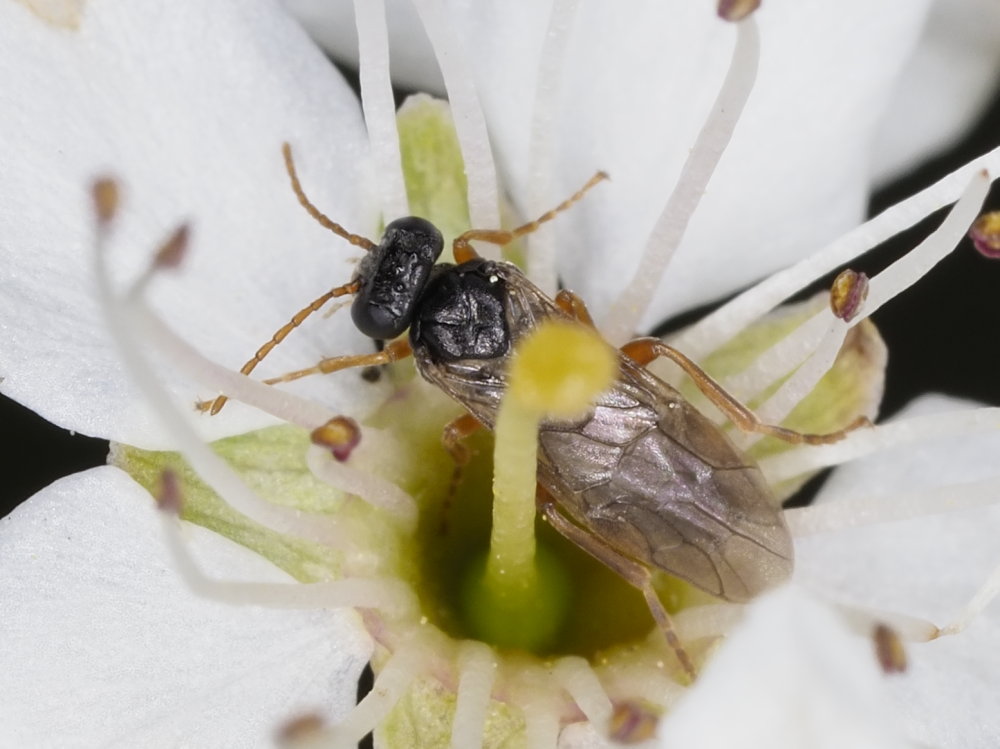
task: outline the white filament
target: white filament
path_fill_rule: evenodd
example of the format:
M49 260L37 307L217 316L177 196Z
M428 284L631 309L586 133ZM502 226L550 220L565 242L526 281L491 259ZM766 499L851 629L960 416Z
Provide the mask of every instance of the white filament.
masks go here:
M959 633L993 601L1000 592L1000 564L991 573L985 582L968 603L962 609L950 623L941 628L941 635L953 635Z
M304 539L327 544L336 534L333 523L325 517L304 518L301 513L276 506L264 500L248 487L229 465L201 440L185 415L177 409L166 390L158 381L152 368L140 351L138 340L142 337L135 328L136 305L123 302L112 289L105 253L105 230L99 229L95 245L95 261L99 303L105 315L108 330L118 347L122 360L145 399L173 439L179 451L203 481L236 510L253 520L280 533L296 535Z
M467 180L470 217L473 227L483 229L500 228L499 202L496 170L492 155L485 119L472 74L472 63L448 18L441 0L414 0L414 4L420 16L429 40L434 50L446 87L457 136L464 161ZM500 259L499 248L485 244L479 253L491 259Z
M769 482L773 484L818 469L839 464L888 449L918 442L928 439L1000 431L1000 408L979 408L974 410L964 409L952 412L917 416L853 432L843 440L834 444L801 448L761 460L760 466Z
M362 699L342 722L331 730L338 742L346 746L356 746L359 741L383 721L405 692L415 677L424 671L423 648L417 643L411 642L404 645L391 655L376 678L372 690Z
M568 656L559 659L555 664L554 673L555 678L571 697L584 715L599 733L607 734L612 713L612 705L608 696L590 665L584 658L577 656Z
M567 49L580 0L554 0L549 19L537 75L529 149L529 191L527 205L531 215L525 218L533 218L554 206L559 199L554 193L554 144L556 108L559 102ZM530 250L526 256L527 274L537 286L550 296L554 296L557 288L556 248L554 226L543 225L531 235Z
M344 608L369 608L394 616L402 616L415 610L419 604L411 588L401 580L393 578L350 578L341 580L306 583L269 583L218 580L208 577L201 571L188 551L180 530L180 520L162 512L164 520L165 538L176 569L185 583L193 593L204 598L237 606L261 606L276 609L310 610Z
M956 247L981 210L989 188L989 175L981 171L974 175L960 198L938 229L915 248L871 280L868 297L857 316L848 322L837 319L827 307L817 314L828 323L827 333L817 344L814 352L772 396L757 409L757 416L766 423L780 423L811 391L832 366L849 330L922 277ZM782 372L790 371L796 364L788 361L771 361L777 356L769 350L759 357L754 365L755 371ZM802 326L772 348L784 347L798 351L813 331ZM743 448L760 439L762 435L750 435L741 442ZM758 383L761 389L767 385L762 379Z
M994 176L1000 174L1000 146L959 168L929 187L893 206L798 263L767 278L687 329L674 340L674 344L692 358L701 359L735 336L794 293L854 258L910 227L940 208L958 199L975 173L985 170Z
M418 510L415 500L395 484L335 459L328 449L314 445L307 451L307 463L312 473L325 482L350 494L356 495L373 506L387 511L399 522L402 530L408 533L416 528ZM366 428L362 439L372 439Z
M856 497L835 499L812 506L785 510L784 514L791 533L796 538L822 533L834 532L849 528L903 520L946 512L996 505L1000 486L1000 476L979 481L946 486L920 492L908 491L902 494Z
M481 749L483 742L485 725L492 689L496 676L497 665L492 649L483 643L475 641L464 641L460 646L458 655L459 679L456 691L456 706L453 720L450 746L454 749Z
M526 745L528 749L556 749L560 725L560 718L556 705L556 700L552 693L537 686L544 685L548 680L541 669L529 667L521 675L526 683L536 685L532 688L518 691L519 701L525 720L525 729Z
M648 238L635 274L619 295L601 326L603 334L618 347L634 336L642 316L647 309L698 205L708 183L731 138L754 84L760 55L759 35L755 20L750 16L737 24L737 38L726 77L709 114L686 160L677 183Z
M204 356L166 325L148 306L142 298L134 298L126 308L133 318L133 322L141 331L141 337L152 342L174 364L209 391L225 393L229 398L251 405L284 421L302 427L311 431L325 424L337 414L318 403L302 398L291 393L265 384L241 373L220 365Z
M354 0L359 50L361 101L380 192L383 216L387 222L409 214L394 101L389 69L389 47L384 0Z

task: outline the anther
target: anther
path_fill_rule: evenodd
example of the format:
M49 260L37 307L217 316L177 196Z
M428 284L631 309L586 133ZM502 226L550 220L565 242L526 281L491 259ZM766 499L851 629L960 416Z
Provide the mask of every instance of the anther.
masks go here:
M153 263L154 269L175 269L182 263L188 248L190 233L190 224L184 223L177 227L162 245L157 250Z
M102 225L107 225L115 218L119 202L119 189L116 180L110 177L101 177L94 181L92 187L92 197L97 218Z
M649 707L634 701L627 700L614 705L609 728L609 738L614 742L625 744L632 744L642 742L652 738L659 722L659 715Z
M361 440L361 431L357 422L348 417L338 416L331 419L322 426L313 430L310 436L312 443L328 449L337 461L344 462L348 459Z
M759 8L761 4L761 0L720 0L717 10L719 17L727 21L736 22L741 21Z
M180 514L183 507L183 500L178 477L176 472L168 468L161 472L158 489L155 497L160 510L176 516Z
M993 211L982 214L973 224L969 232L969 236L978 252L985 257L992 259L1000 259L1000 211Z
M883 623L878 623L875 627L872 635L876 656L882 671L886 674L901 673L905 671L908 665L906 653L900 636L895 630Z
M830 291L830 305L834 316L849 323L857 315L868 295L869 285L869 277L864 273L846 269L835 278Z

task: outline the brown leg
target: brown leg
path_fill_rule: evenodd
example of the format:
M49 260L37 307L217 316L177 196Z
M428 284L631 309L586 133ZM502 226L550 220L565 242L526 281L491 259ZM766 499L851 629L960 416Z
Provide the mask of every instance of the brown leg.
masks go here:
M243 365L239 371L243 374L250 374L260 362L296 328L301 325L307 317L318 310L330 300L337 297L357 293L361 283L354 281L347 284L330 290L296 313L289 322L276 331L270 340L259 348L252 358ZM219 396L212 401L199 402L196 407L201 411L208 411L212 415L217 414L229 399L225 396Z
M326 358L311 367L291 372L264 380L265 384L272 385L283 382L287 382L318 374L326 374L350 368L387 364L403 359L411 354L412 350L406 338L401 338L388 343L383 350L367 354Z
M535 220L509 231L503 230L486 230L472 229L455 238L453 245L453 252L456 263L460 264L476 258L478 254L472 246L470 241L479 240L502 246L507 244L516 238L530 233L538 229L540 225L553 219L559 213L567 209L580 200L588 190L601 181L609 178L605 172L598 172L579 190L569 198Z
M445 425L442 435L442 444L454 461L454 465L447 492L442 507L440 528L442 535L447 533L449 511L453 499L461 482L463 472L471 457L471 451L462 441L484 427L471 413L465 413Z
M328 358L320 361L317 365L263 380L268 385L291 381L315 374L325 374L349 368L390 363L406 357L412 352L407 339L400 339L387 345L383 350L369 354ZM217 397L214 401L199 401L195 406L200 412L208 411L213 415L219 411L228 399L225 395ZM245 366L242 372L247 375L253 366ZM252 360L255 367L258 360Z
M566 313L575 319L591 328L595 328L594 323L585 303L580 297L570 290L563 289L558 292L555 299L557 306Z
M661 602L652 584L652 576L649 569L624 556L597 536L577 526L560 514L554 503L547 498L539 504L541 512L554 529L577 546L611 569L632 585L641 591L654 619L664 635L669 646L675 654L684 672L693 680L697 674L689 657L679 640L673 627L671 619Z
M827 434L806 434L779 426L762 423L753 412L727 392L696 364L682 353L655 338L640 338L625 344L620 351L643 367L660 356L667 357L680 366L704 395L715 405L741 430L758 433L778 438L790 443L825 444L836 442L842 439L850 432L861 427L872 426L868 417L859 417L846 427Z

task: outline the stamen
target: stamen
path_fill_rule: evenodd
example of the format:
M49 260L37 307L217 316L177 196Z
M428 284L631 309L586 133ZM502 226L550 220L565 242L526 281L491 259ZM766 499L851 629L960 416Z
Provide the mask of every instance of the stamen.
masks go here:
M389 49L384 0L355 0L354 5L359 47L361 100L377 179L380 190L383 215L389 219L409 215L393 95L389 69Z
M529 186L527 213L534 216L556 202L553 178L555 173L554 162L555 118L559 101L567 49L580 0L555 0L552 6L541 55L536 83L529 149ZM550 296L554 296L557 289L556 247L554 228L545 227L536 232L531 240L531 250L526 254L527 274L537 286Z
M759 417L769 423L780 423L804 397L813 390L818 382L832 366L849 330L876 311L885 303L920 279L957 246L980 209L989 189L989 178L985 172L978 172L972 179L961 197L937 230L915 248L875 277L869 284L869 293L860 313L847 323L836 319L827 308L818 313L828 324L827 333L819 342L812 354L770 398L756 410ZM775 372L789 372L796 366L783 355L785 350L800 351L807 340L803 337L812 330L802 326L758 358L752 370L759 375L748 378L758 386L753 395L767 387ZM745 447L761 438L759 434L738 442Z
M418 510L415 500L403 490L393 483L335 459L326 448L315 446L307 450L307 464L312 472L323 481L350 494L357 496L373 506L384 510L396 520L403 531L410 532L416 528ZM366 443L377 441L377 430L366 429Z
M496 676L497 665L492 649L478 641L464 641L459 648L458 665L460 674L456 694L456 703L451 735L451 749L479 749L483 744L484 730L492 689Z
M555 664L554 677L569 694L588 720L602 735L608 733L612 714L612 704L595 673L586 660L578 656L567 656L559 659Z
M760 466L769 482L774 484L802 474L830 466L837 465L884 450L934 438L994 432L1000 428L1000 408L976 408L912 417L853 432L842 441L832 444L793 450L762 460Z
M188 551L181 533L180 521L176 514L168 511L172 504L179 507L180 502L172 503L160 497L165 542L174 563L174 567L190 590L200 597L237 606L263 606L276 609L310 610L344 608L359 608L374 609L393 616L409 615L418 609L417 599L411 588L402 580L395 578L349 578L341 580L307 583L264 583L240 581L224 581L211 578L204 574ZM165 473L163 484L168 486L169 480Z
M226 393L233 398L279 418L284 421L312 431L338 415L318 403L297 396L292 393L270 386L218 364L205 357L167 326L148 306L142 298L129 300L126 308L133 318L133 323L139 330L144 340L150 341L167 356L169 360L206 389Z
M435 53L444 81L464 162L467 179L470 220L473 226L489 228L500 227L499 202L496 171L492 156L486 123L472 74L473 64L456 34L441 0L413 0ZM499 248L485 245L479 249L481 256L499 260Z
M360 740L382 722L406 691L410 684L424 669L423 647L417 642L409 642L391 655L376 678L372 690L358 703L345 720L331 730L332 735L344 746L356 746Z
M94 254L99 303L103 309L108 330L118 346L121 357L147 402L160 419L181 453L202 479L235 509L250 518L280 533L289 533L305 539L325 543L336 534L331 523L325 518L304 519L298 514L268 503L253 492L231 468L200 439L192 426L175 406L166 390L158 381L152 368L140 351L137 339L135 310L142 305L128 304L117 297L111 286L104 243L107 231L98 231Z
M915 224L938 209L958 199L976 173L984 170L993 175L1000 174L1000 146L954 171L931 186L886 210L798 263L767 278L687 329L674 340L674 345L695 359L702 359L792 295L814 281Z
M976 249L985 257L992 259L1000 258L1000 211L992 211L984 214L977 219L969 233Z
M560 718L553 695L548 691L544 691L536 686L527 686L522 690L518 690L518 703L522 709L526 725L525 730L526 746L530 749L555 749L557 745L560 725ZM528 666L521 673L525 685L543 685L547 683L547 675L541 668Z
M863 636L868 636L879 625L890 627L904 642L928 642L940 636L941 631L937 626L926 620L892 612L878 611L850 604L827 600L828 604L835 608L850 628Z
M829 533L851 528L903 520L946 512L996 505L1000 476L985 480L951 485L922 492L907 491L899 494L832 499L819 505L785 510L784 514L792 536L798 538L821 533Z
M950 623L941 628L941 635L951 635L959 633L993 601L1000 593L1000 565L997 565L983 585Z
M753 17L737 24L737 38L726 77L709 114L686 160L677 183L651 233L633 277L619 295L601 328L610 342L617 346L633 338L642 317L650 303L698 205L708 183L731 138L755 82L760 54L759 32Z

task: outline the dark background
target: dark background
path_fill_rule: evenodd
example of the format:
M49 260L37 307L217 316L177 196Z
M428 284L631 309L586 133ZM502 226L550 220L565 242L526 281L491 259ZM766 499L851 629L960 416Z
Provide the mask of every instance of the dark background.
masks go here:
M1000 262L982 258L967 240L928 275L873 316L887 342L890 354L882 416L890 416L919 393L937 391L1000 406ZM3 493L0 497L0 515L5 515L21 502L57 478L104 463L107 452L107 442L72 434L48 423L11 400L0 395L0 425ZM951 150L874 194L869 211L875 213L939 179L950 171L1000 143L1000 89L989 110L968 136ZM873 275L914 246L942 220L940 211L911 230L899 235L850 266L855 269ZM708 307L690 312L669 324L672 328L698 318L707 311ZM1000 189L994 186L986 207L1000 210ZM813 288L830 285L827 278Z

